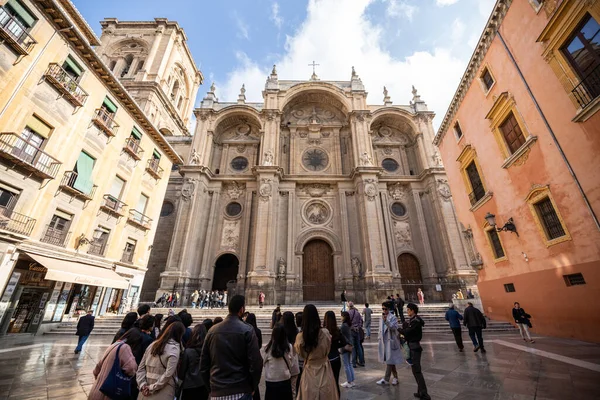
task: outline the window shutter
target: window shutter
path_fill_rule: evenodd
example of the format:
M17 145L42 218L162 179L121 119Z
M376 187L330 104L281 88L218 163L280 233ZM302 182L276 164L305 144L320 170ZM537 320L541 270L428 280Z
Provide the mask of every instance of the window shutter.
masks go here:
M45 137L43 138L48 138L52 129L51 127L46 124L34 115L31 115L27 121L26 126L41 136Z
M141 213L144 214L147 205L148 199L148 197L142 194L141 194L137 205L136 210Z
M82 75L83 71L70 55L65 59L65 64L67 64L78 76Z
M153 151L153 157L158 160L162 159L161 158L161 156L159 152L155 149Z
M109 194L116 199L120 199L123 188L125 184L125 181L117 176L116 176L113 182L109 191Z
M574 89L575 85L570 78L565 72L556 56L552 56L548 63L551 68L555 74L558 78L560 83L564 89L567 93L569 98L577 109L580 107L576 99L572 94L572 90Z
M131 135L135 137L136 139L141 140L142 136L142 135L136 127L134 126L132 130Z
M91 178L93 168L94 164L94 159L87 154L81 151L79 158L77 162L77 177L73 187L78 190L86 194L91 192L93 185Z
M56 211L55 209L54 215L55 215L68 221L69 221L73 218L73 214L69 214L58 209Z
M32 27L35 23L37 19L34 15L27 10L19 1L15 0L8 0L7 4L20 18L28 27Z
M117 109L117 106L111 101L109 97L105 97L103 104L111 113L116 113Z

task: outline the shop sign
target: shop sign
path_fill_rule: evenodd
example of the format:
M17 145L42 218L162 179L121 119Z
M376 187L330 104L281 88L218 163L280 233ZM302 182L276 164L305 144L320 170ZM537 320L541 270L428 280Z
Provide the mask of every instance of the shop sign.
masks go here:
M54 316L52 320L53 322L57 322L61 321L68 297L72 284L68 282L66 283L65 283L64 287L60 295Z
M21 274L20 272L13 272L2 297L0 300L0 320L1 322L8 307L13 294L19 281Z
M56 304L58 300L63 284L62 282L57 282L48 302L48 303L43 319L44 322L49 321L51 321L53 315L56 308Z

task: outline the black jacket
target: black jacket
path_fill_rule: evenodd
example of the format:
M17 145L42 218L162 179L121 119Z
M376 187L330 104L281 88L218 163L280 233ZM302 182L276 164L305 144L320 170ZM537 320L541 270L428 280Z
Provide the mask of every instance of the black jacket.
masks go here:
M528 324L531 317L531 315L527 314L523 308L515 309L514 307L512 310L513 319L514 319L516 323Z
M181 359L178 374L179 379L183 381L181 388L184 389L188 389L201 387L205 385L200 373L200 361L202 352L202 348L199 347L195 348L186 348Z
M341 296L341 300L342 302L346 302L347 301L346 296L342 291Z
M425 323L417 314L403 324L403 328L399 329L399 333L401 333L409 344L412 343L419 343L422 338L422 329Z
M237 315L228 315L224 321L214 326L208 332L203 348L200 363L200 374L212 397L218 397L244 393L253 393L259 385L263 367L263 362L255 332L253 327L245 323Z
M481 328L486 329L487 325L485 318L479 309L472 306L468 306L465 310L463 315L464 319L463 322L466 327L471 328Z
M401 311L403 308L405 304L404 300L402 298L398 297L396 300L396 306L399 311Z
M92 331L94 327L94 323L95 317L91 315L87 314L86 315L80 318L78 322L77 327L76 335L79 336L89 336Z

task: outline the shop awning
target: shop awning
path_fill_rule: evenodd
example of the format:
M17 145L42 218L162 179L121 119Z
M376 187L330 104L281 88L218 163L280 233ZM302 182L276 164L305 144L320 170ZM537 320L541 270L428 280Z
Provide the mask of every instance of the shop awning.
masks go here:
M121 289L125 289L129 287L129 282L118 274L111 270L86 264L47 257L27 252L27 255L42 265L48 270L44 279L49 280L67 282L96 286L100 286Z

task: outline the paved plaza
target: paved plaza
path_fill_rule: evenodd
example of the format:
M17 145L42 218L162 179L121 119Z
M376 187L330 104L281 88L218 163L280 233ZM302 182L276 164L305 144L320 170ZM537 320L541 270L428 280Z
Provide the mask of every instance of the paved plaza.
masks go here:
M600 398L600 345L570 340L542 337L535 337L536 343L532 345L526 344L514 333L485 335L487 354L473 353L469 344L463 353L458 352L451 336L442 334L426 335L423 342L424 351L423 357L424 373L432 399L516 399L520 400L539 399L573 399L580 400ZM95 364L109 343L110 336L92 336L79 355L72 354L77 338L42 336L22 345L7 344L6 339L0 339L0 399L85 399L94 379L92 373ZM393 387L380 387L375 382L382 377L383 368L377 361L377 342L365 342L367 367L356 370L357 386L352 389L342 389L342 399L378 400L389 399L412 399L417 387L407 365L400 368L400 385ZM342 369L340 382L344 382L344 373ZM464 334L465 344L470 339ZM264 382L260 388L264 394Z

